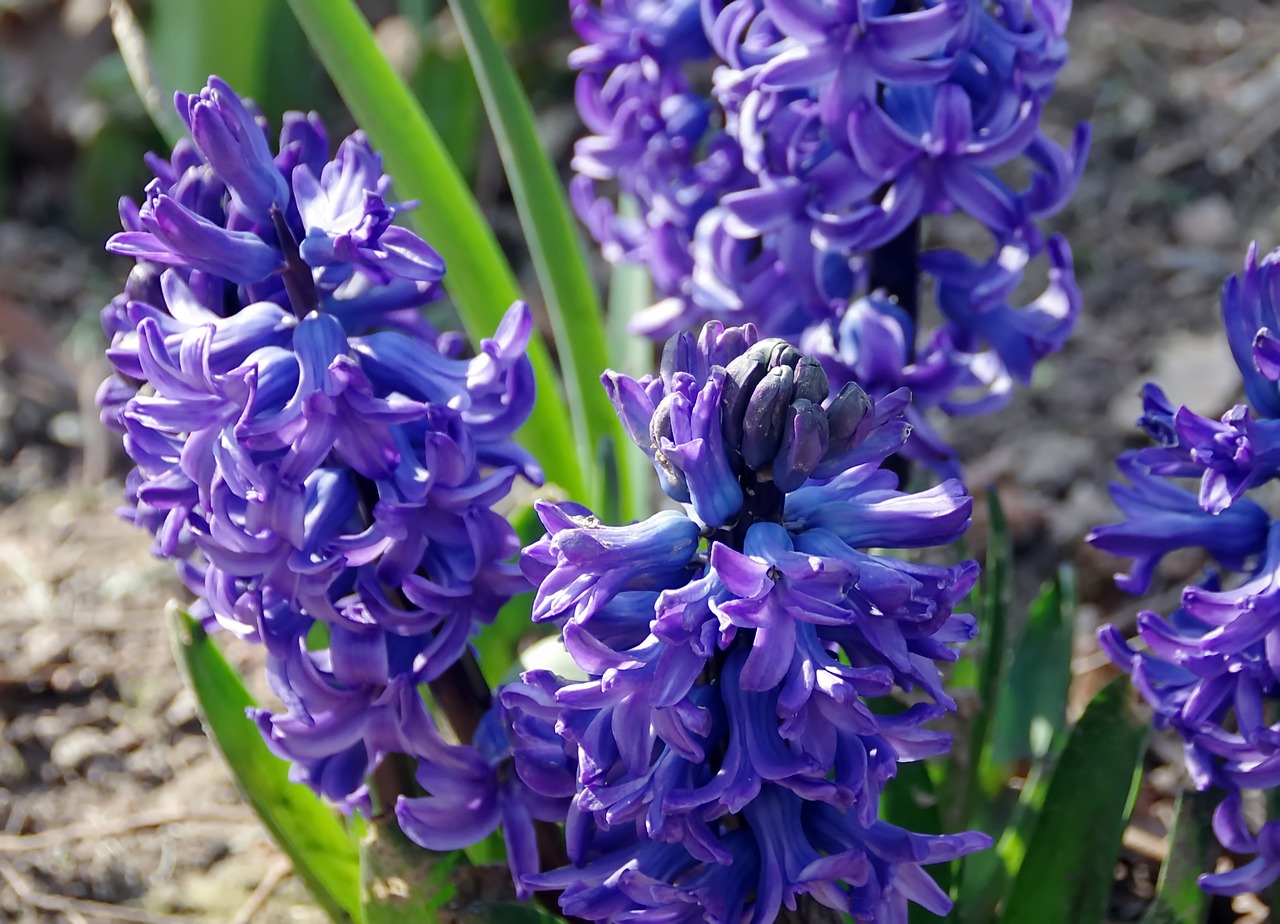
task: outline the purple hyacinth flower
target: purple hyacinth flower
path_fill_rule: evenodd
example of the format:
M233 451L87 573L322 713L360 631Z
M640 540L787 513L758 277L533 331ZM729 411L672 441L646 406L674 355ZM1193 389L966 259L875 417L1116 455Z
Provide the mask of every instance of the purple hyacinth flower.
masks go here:
M208 85L196 95L175 94L175 105L199 151L227 185L237 206L248 215L260 220L267 220L272 207L283 208L289 198L287 182L272 160L264 130L243 102L225 82L216 77L210 77Z
M1260 415L1270 418L1280 417L1280 368L1277 364L1276 333L1280 331L1280 294L1275 290L1280 283L1277 267L1280 257L1275 251L1259 259L1257 244L1249 248L1243 273L1229 277L1223 287L1221 305L1222 317L1229 345L1244 381L1245 391L1250 403Z
M1227 895L1266 889L1280 876L1280 824L1272 819L1245 823L1243 793L1280 787L1280 728L1274 720L1276 691L1280 678L1280 525L1250 496L1257 488L1268 488L1277 476L1277 410L1270 327L1275 322L1271 286L1276 253L1259 260L1256 247L1250 249L1243 274L1229 278L1222 295L1222 319L1252 407L1236 406L1217 422L1173 405L1156 385L1145 388L1142 426L1158 445L1122 456L1119 463L1134 485L1115 494L1129 521L1096 530L1090 540L1100 547L1136 559L1132 573L1120 586L1140 592L1148 587L1152 568L1162 554L1177 547L1202 548L1215 558L1219 569L1182 592L1181 606L1167 617L1145 611L1136 617L1140 646L1129 644L1113 626L1103 627L1099 636L1103 650L1132 677L1136 687L1155 709L1157 725L1170 728L1182 738L1187 769L1197 790L1221 789L1227 793L1214 816L1214 829L1224 849L1256 857L1232 870L1201 875L1200 886L1209 893ZM1173 480L1198 479L1198 498Z
M953 451L926 420L926 412L973 415L998 409L1016 381L1027 383L1035 363L1061 348L1075 324L1080 301L1066 242L1047 238L1039 224L1064 206L1078 183L1089 145L1088 127L1079 127L1066 147L1042 132L1040 118L1066 57L1065 32L1070 3L994 4L941 0L905 7L870 1L746 0L702 5L701 23L689 13L693 5L577 0L574 16L584 43L569 59L579 71L577 103L589 133L575 149L574 205L611 262L641 263L649 270L659 300L633 318L632 330L659 340L714 319L754 324L765 334L804 342L863 299L901 303L908 318L895 370L880 369L878 382L838 372L835 352L823 358L833 380L852 378L877 397L905 384L916 394L908 456L949 475L957 470ZM957 254L916 252L919 222L954 212L970 215L988 230L996 258L981 264ZM1047 291L1029 307L1011 308L1008 297L1021 283L1026 263L1048 253L1051 280ZM935 275L946 322L933 330L915 327L916 289ZM796 412L793 457L812 454L820 438L812 417Z
M1139 462L1135 454L1126 454L1117 459L1117 465L1130 482L1129 486L1114 482L1111 487L1112 496L1127 519L1121 523L1094 528L1086 540L1108 553L1135 560L1130 573L1116 578L1120 586L1132 593L1144 593L1149 587L1154 569L1163 556L1179 548L1202 547L1208 550L1227 568L1238 570L1263 549L1269 519L1265 510L1247 499L1214 515L1202 509L1195 495L1154 475Z
M877 820L881 796L903 762L943 753L951 740L926 724L955 707L938 669L975 630L973 618L954 611L977 579L974 562L947 567L908 563L862 550L869 546L928 546L949 543L967 528L972 501L954 481L922 494L905 494L881 464L907 439L902 392L877 401L850 383L832 396L822 364L781 340L711 323L698 336L676 335L665 347L660 375L637 380L611 372L604 381L629 434L653 461L667 494L683 505L629 526L605 526L585 508L571 501L537 506L548 534L521 555L525 573L538 587L533 616L554 622L581 677L567 680L536 670L502 693L502 701L536 727L554 718L559 744L534 734L512 747L525 784L546 795L560 795L565 765L576 769L566 823L568 867L525 877L532 888L560 890L563 911L588 920L771 921L806 898L864 920L898 920L911 901L943 914L951 903L921 868L989 846L985 834L919 836ZM725 472L737 489L732 507L717 508L702 497L704 480ZM889 716L869 704L895 690L921 690L920 702ZM698 419L688 438L680 414Z
M282 262L277 251L257 234L221 227L185 207L161 190L160 180L156 180L147 186L147 200L137 214L141 231L127 231L113 236L106 246L110 252L142 260L198 270L243 285L259 282L278 268Z
M533 741L528 721L518 731L487 732L473 745L446 742L419 691L447 674L469 653L470 641L512 596L530 589L514 558L520 546L512 526L492 508L507 498L518 475L540 483L537 462L511 439L533 408L533 378L526 348L534 326L529 306L518 302L468 359L458 335L441 335L420 317L421 308L440 296L444 264L427 242L391 222L402 208L384 201L391 182L362 136L347 138L331 162L326 131L314 115L288 115L274 156L261 119L216 77L200 94L177 99L193 138L177 144L171 160L148 159L156 174L141 208L122 201L122 225L108 248L139 260L123 292L101 314L116 375L99 392L105 422L122 433L135 467L126 480L127 517L155 535L154 552L173 560L203 622L266 647L268 680L284 709L251 714L273 751L292 762L291 775L349 811L369 809L367 779L380 762L396 755L413 763L429 795L399 805L404 828L425 844L444 837L431 826L442 805L474 807L470 826L452 826L449 845L464 846L506 821L516 879L538 871L530 830L534 820L563 817L567 798L531 793L506 776L513 760L502 734Z
M1210 894L1229 895L1264 892L1280 875L1280 822L1268 822L1255 834L1250 831L1239 793L1231 793L1217 808L1213 817L1213 831L1222 845L1235 853L1256 854L1255 859L1240 867L1229 872L1202 875L1199 879L1199 886Z

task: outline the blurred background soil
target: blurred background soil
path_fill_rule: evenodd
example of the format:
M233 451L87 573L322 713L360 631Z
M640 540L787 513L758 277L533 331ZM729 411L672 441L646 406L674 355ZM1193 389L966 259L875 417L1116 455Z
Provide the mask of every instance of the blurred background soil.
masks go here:
M117 442L99 428L91 396L105 374L97 311L120 286L128 266L101 253L119 195L137 195L146 179L139 155L162 145L129 87L106 21L107 0L0 0L0 919L18 921L318 921L322 919L239 797L201 729L169 653L163 608L178 590L168 567L149 558L146 538L114 517L125 467ZM1239 269L1249 240L1268 250L1280 243L1280 10L1251 0L1080 0L1071 23L1072 58L1045 119L1051 133L1063 142L1080 119L1093 123L1093 151L1079 193L1052 227L1069 236L1085 298L1084 317L1065 352L1044 362L1033 385L998 416L950 422L974 489L997 485L1015 537L1020 602L1064 560L1078 566L1082 592L1072 701L1079 705L1113 673L1091 640L1097 625L1112 620L1127 628L1142 607L1167 610L1180 584L1204 564L1194 555L1171 556L1161 570L1160 592L1141 602L1116 591L1110 577L1121 565L1081 543L1090 527L1116 518L1107 490L1116 452L1143 442L1134 426L1141 383L1151 378L1202 414L1218 415L1239 399L1239 381L1218 324L1217 291L1225 275ZM1183 784L1177 744L1157 735L1148 757L1149 775L1118 871L1112 919L1136 921L1154 885L1175 792ZM540 108L544 138L563 164L577 129L563 59L572 44L555 0L530 0L523 9L553 16L542 37L513 49ZM452 49L447 21L432 18L430 0L364 3L388 51L424 91L448 99L451 77L421 73L423 41ZM338 139L348 127L332 89L291 32L287 77L271 83L282 105L321 109ZM467 170L518 262L519 234L491 144L483 135ZM1215 921L1267 919L1255 899L1215 908ZM252 668L253 653L230 645L230 657ZM971 544L981 554L984 528L979 522Z

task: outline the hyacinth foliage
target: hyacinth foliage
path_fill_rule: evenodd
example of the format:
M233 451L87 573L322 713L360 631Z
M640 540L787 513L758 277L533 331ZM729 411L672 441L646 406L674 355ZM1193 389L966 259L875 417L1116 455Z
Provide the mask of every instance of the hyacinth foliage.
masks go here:
M1065 10L1043 3L883 10L876 3L573 4L579 26L612 51L593 63L575 58L583 76L641 56L644 75L710 80L714 52L734 67L715 72L718 113L660 106L698 153L686 188L656 207L635 190L645 221L668 210L668 257L712 243L718 260L674 289L647 255L661 306L610 299L651 333L702 326L675 336L656 376L609 373L586 394L584 380L611 366L635 372L634 347L569 335L602 322L575 295L572 216L534 136L528 106L475 0L450 0L505 159L555 331L568 401L548 389L548 354L512 274L429 123L380 53L351 0L299 0L290 5L377 152L361 131L333 148L315 115L288 113L279 129L216 77L199 93L178 95L186 135L168 158L151 157L155 181L121 207L122 229L109 248L136 261L123 293L102 312L116 374L99 391L104 421L123 436L133 469L125 513L177 564L195 621L177 620L176 645L213 734L264 821L335 921L1100 921L1143 735L1112 689L1072 727L1065 720L1070 655L1070 581L1052 582L1032 609L1018 644L1010 617L1008 544L997 503L985 578L954 550L973 505L957 480L905 492L886 461L904 455L947 462L920 411L958 399L995 400L1062 341L1077 310L1066 245L1035 230L1069 192L1084 148L1065 154L1040 134L1035 122L1064 54ZM880 134L877 120L899 119L904 135L935 109L957 145L969 130L993 147L961 156L872 152L836 142L843 106L869 120L861 138ZM915 252L919 215L978 210L989 192L990 266L955 254ZM255 707L217 648L244 643L263 647L276 702ZM922 349L910 316L911 291L922 268L936 279L948 329ZM1007 304L1027 260L1047 256L1052 290L1029 310ZM655 184L671 177L649 162L655 142L645 113L616 137L641 144L617 163L648 163ZM547 476L554 500L538 501L540 527L522 540L531 489ZM718 211L706 237L691 249L679 240L677 224ZM1032 170L1027 189L1002 186L993 171L1016 157ZM701 202L693 187L721 167L731 199ZM873 31L852 68L832 50ZM613 219L600 204L582 213L593 233ZM1070 851L1070 885L1045 874ZM776 324L746 305L773 305L792 319ZM516 660L515 643L552 633ZM510 876L463 869L502 862Z
M954 452L925 420L928 407L954 416L989 412L1006 402L1014 382L1028 384L1036 362L1062 347L1081 307L1069 247L1061 236L1045 236L1040 223L1062 207L1075 189L1090 141L1084 125L1064 149L1040 129L1040 117L1067 56L1068 0L987 3L980 0L675 0L572 0L573 20L584 43L569 59L579 72L576 102L591 134L576 146L574 200L610 261L646 265L663 300L635 316L633 329L658 337L713 317L755 323L764 333L795 339L823 361L833 380L855 380L879 398L904 385L912 389L914 431L906 452L946 474L956 473ZM965 215L987 232L975 253L921 245L921 225L949 215ZM1044 293L1022 306L1013 297L1032 260L1048 267ZM922 286L938 308L937 324L919 316ZM636 203L635 215L619 212L620 198Z
M1096 529L1089 538L1095 546L1134 562L1116 583L1133 594L1150 590L1159 561L1170 552L1187 548L1202 549L1211 564L1202 577L1182 591L1179 608L1166 616L1145 610L1137 616L1137 638L1130 643L1115 626L1104 627L1099 636L1104 649L1128 674L1155 711L1157 726L1175 731L1185 745L1186 767L1197 789L1213 793L1218 802L1211 826L1223 849L1246 858L1227 872L1204 870L1199 882L1206 891L1227 895L1263 891L1280 879L1280 818L1267 809L1261 822L1245 806L1250 793L1273 791L1280 781L1280 726L1276 722L1276 704L1280 696L1280 625L1276 591L1280 561L1280 533L1267 496L1280 474L1280 250L1260 257L1256 245L1249 250L1243 271L1228 278L1221 295L1221 317L1247 400L1214 420L1184 406L1175 408L1157 385L1146 385L1141 425L1155 445L1121 455L1118 465L1127 482L1113 485L1113 494L1125 520Z

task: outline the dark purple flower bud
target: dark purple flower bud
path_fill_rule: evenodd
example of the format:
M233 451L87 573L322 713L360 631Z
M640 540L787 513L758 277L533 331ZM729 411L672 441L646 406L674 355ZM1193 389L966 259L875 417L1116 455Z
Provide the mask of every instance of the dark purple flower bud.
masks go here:
M790 366L781 365L772 367L761 382L753 391L745 412L742 425L743 433L741 450L746 467L759 470L769 464L777 453L782 441L788 410L794 395L794 369Z
M722 396L722 416L725 443L739 453L743 435L743 422L752 394L769 370L767 363L747 352L733 360L726 369L726 378Z
M862 441L874 420L872 399L854 382L850 381L843 386L827 408L827 415L829 427L829 445L833 454L843 454Z
M827 453L829 436L827 417L822 408L803 398L797 398L787 410L782 441L772 464L773 479L777 488L784 492L794 491L803 484L815 470Z
M806 400L815 405L821 405L829 397L829 381L820 361L813 357L802 355L795 364L795 400Z

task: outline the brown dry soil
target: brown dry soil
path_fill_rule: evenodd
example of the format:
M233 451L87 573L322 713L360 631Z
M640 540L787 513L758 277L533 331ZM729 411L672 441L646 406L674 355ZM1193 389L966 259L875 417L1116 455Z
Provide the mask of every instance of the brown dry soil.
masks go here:
M0 597L0 917L15 921L320 921L320 916L241 801L201 730L168 651L162 610L175 588L167 567L148 558L146 539L114 519L119 452L97 428L90 397L103 373L95 312L116 284L81 244L27 223L0 224ZM1044 363L1033 386L1000 415L950 425L975 487L996 484L1010 516L1019 568L1018 599L1024 602L1061 559L1078 565L1082 595L1072 703L1077 707L1113 673L1091 641L1097 624L1114 620L1127 627L1141 605L1166 610L1179 584L1203 564L1195 555L1172 556L1161 570L1163 591L1140 603L1116 591L1109 577L1122 564L1091 550L1080 541L1091 526L1115 518L1106 487L1116 452L1141 441L1133 426L1139 383L1151 377L1201 413L1219 414L1237 400L1238 382L1217 323L1216 292L1224 276L1238 268L1249 239L1267 249L1280 243L1280 11L1252 0L1110 0L1078 3L1072 26L1073 58L1047 116L1052 134L1065 141L1075 120L1092 120L1095 141L1090 166L1072 206L1053 223L1071 239L1085 296L1085 316L1065 353ZM1154 883L1173 801L1182 780L1176 744L1158 736L1148 756L1148 777L1117 873L1112 920L1136 921ZM43 83L16 81L14 56L0 64L0 90L11 113L35 102ZM1255 900L1215 908L1215 921L1266 919ZM0 2L0 48L6 21L49 2ZM101 27L89 23L74 40L102 48ZM253 669L252 653L235 648L231 656ZM101 3L63 3L83 16ZM564 110L548 114L554 125L566 123ZM982 522L973 532L980 553Z

